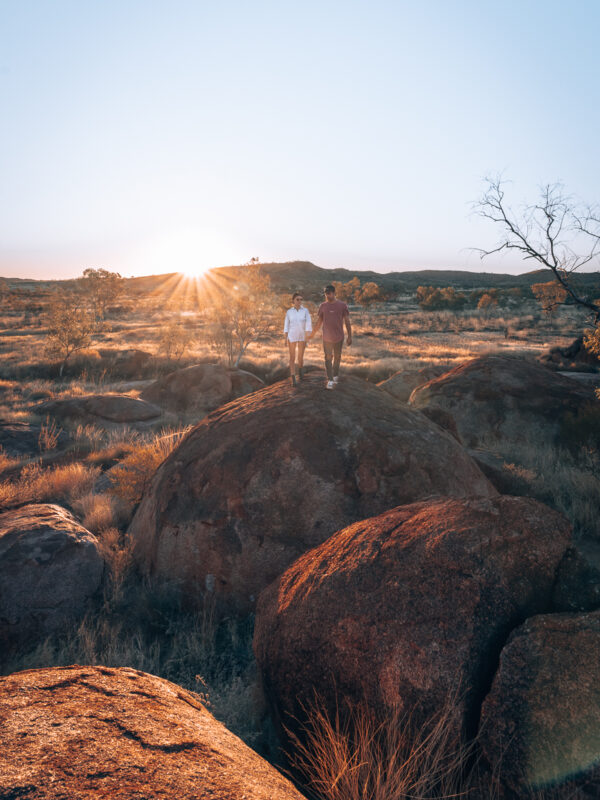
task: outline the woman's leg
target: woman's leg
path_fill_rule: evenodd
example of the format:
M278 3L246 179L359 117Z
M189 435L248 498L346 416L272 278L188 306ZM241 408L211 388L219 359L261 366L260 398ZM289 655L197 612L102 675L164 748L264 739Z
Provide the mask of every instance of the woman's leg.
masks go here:
M296 347L297 343L293 342L288 339L289 353L290 375L293 382L295 379L295 363Z
M298 365L301 369L303 366L303 360L306 344L303 340L303 342L297 342L298 350L297 357Z

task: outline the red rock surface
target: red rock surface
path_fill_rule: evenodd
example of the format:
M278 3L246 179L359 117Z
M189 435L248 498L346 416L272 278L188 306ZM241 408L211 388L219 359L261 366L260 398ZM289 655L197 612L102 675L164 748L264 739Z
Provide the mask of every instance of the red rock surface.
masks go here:
M331 709L346 697L352 702L362 700L382 712L398 706L420 721L442 708L449 695L467 691L466 697L458 698L455 723L460 729L464 717L468 733L473 733L482 696L490 682L500 649L509 631L530 615L550 608L556 570L570 539L570 525L562 515L529 498L499 497L491 499L441 499L404 506L347 527L298 559L278 580L261 594L257 608L254 647L268 696L279 719L302 718L301 704L312 702L315 690Z
M355 378L345 378L334 392L325 391L322 378L310 375L294 390L286 381L251 394L216 411L199 423L160 467L130 526L137 558L144 571L180 581L189 598L214 589L222 600L243 613L253 608L258 593L300 555L352 521L379 513L392 506L436 494L495 496L495 491L460 445L451 436L380 389Z
M28 800L159 800L303 800L289 782L220 723L202 706L197 696L169 682L136 670L76 666L20 672L0 679L0 797Z
M410 398L410 404L417 409L437 408L449 413L454 418L462 441L469 447L485 446L485 441L490 438L534 439L542 434L548 441L555 436L567 412L575 413L586 404L594 400L593 389L535 363L512 357L491 355L480 357L461 365L414 390Z
M264 386L263 381L250 373L241 370L229 369L219 364L200 364L177 370L159 379L142 392L141 397L146 400L174 413L193 413L202 416L235 398L243 396Z
M524 797L528 784L539 790L547 789L551 797L577 797L596 798L600 796L600 611L586 614L557 614L532 617L513 633L501 655L499 668L482 709L482 730L480 741L484 755L492 767L498 770L507 796L517 798Z
M32 504L0 514L0 660L11 645L33 646L37 641L83 617L94 595L101 586L104 564L96 537L76 521L69 512L59 506L46 504Z

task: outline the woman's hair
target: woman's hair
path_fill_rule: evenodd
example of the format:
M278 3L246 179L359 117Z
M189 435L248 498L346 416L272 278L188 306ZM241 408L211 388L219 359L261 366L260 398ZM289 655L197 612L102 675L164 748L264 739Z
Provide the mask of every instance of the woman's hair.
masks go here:
M292 296L292 303L296 298L297 297L302 297L302 293L298 292L294 292Z

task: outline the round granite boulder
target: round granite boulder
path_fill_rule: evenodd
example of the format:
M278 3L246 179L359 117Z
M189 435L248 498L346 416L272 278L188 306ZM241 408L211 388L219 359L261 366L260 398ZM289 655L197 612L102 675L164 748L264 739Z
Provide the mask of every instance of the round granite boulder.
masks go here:
M33 407L32 411L40 416L47 415L51 417L77 419L89 423L105 426L125 423L135 425L152 423L157 422L163 412L160 408L143 400L124 395L100 394L46 401Z
M324 390L323 379L309 374L296 390L286 381L243 397L210 414L189 433L158 470L137 511L130 528L138 561L146 572L180 582L188 598L201 597L203 592L216 592L221 601L244 613L253 609L257 595L297 557L349 523L406 502L433 495L493 497L497 493L465 451L449 434L378 388L356 378L345 378L333 392Z
M64 509L56 505L32 504L0 514L0 651L19 645L32 646L36 641L64 628L84 616L101 586L104 570L104 562L97 539Z
M600 611L582 614L552 614L533 617L513 632L501 655L499 668L482 708L480 742L484 756L495 773L499 775L506 796L516 798L527 796L530 789L540 792L535 797L563 797L600 797Z
M579 411L595 400L593 388L554 372L537 363L509 356L489 355L474 359L415 389L410 398L411 406L422 410L440 409L453 417L462 441L468 447L485 447L486 440L503 438L524 440L542 437L547 441L552 441L559 432L568 414L577 415Z
M230 369L220 364L199 364L177 370L157 380L141 392L141 398L174 413L192 413L201 417L233 399L243 396L264 386L261 379L244 370Z
M165 680L130 668L84 667L75 666L17 672L0 680L0 797L33 800L64 800L68 798L92 800L234 800L303 800L292 784L219 722L204 707L197 695Z
M345 528L300 558L260 595L256 616L254 648L268 696L278 719L287 724L303 717L304 709L317 695L330 711L363 701L385 719L393 709L408 714L413 722L423 724L451 702L452 714L447 723L470 736L475 732L480 704L491 679L502 646L509 632L529 615L550 609L556 570L570 540L570 524L561 514L530 498L498 497L490 499L437 499L403 506Z

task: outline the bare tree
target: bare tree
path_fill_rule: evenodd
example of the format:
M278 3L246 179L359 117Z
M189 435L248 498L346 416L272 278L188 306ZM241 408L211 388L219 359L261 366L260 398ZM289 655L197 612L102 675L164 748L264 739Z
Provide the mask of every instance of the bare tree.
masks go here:
M50 300L48 304L47 318L46 351L50 356L61 358L59 374L62 377L66 365L69 359L73 354L90 346L93 336L97 329L97 323L94 313L82 304L82 298L76 293L57 293Z
M112 303L123 293L124 289L125 281L119 273L109 271L103 268L88 268L83 271L83 276L80 280L83 291L87 295L92 306L98 318L104 319L106 312L108 306Z
M256 258L239 268L237 279L235 284L212 295L208 313L212 341L216 347L226 358L229 366L238 367L241 360L250 345L273 328L273 314L277 307L277 302L272 290L269 277L263 271Z
M572 300L593 314L595 326L600 323L600 303L581 295L573 279L573 274L582 267L594 261L600 254L600 209L590 206L583 206L564 194L561 184L548 184L540 188L539 201L516 212L507 203L505 193L506 182L498 177L485 179L486 189L474 207L476 213L494 223L501 231L498 245L491 250L477 249L481 258L506 250L514 250L521 254L524 260L532 259L552 272L557 282Z

